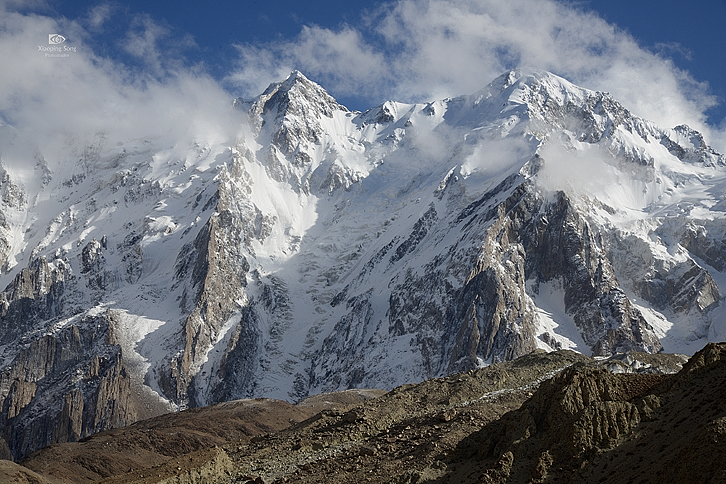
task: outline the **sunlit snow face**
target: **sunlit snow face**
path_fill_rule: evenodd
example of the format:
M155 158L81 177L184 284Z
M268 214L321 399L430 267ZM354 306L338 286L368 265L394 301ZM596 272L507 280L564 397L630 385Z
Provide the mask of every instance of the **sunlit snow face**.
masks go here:
M565 144L560 140L551 140L538 150L543 161L542 166L536 176L537 185L549 193L563 191L578 198L598 201L618 211L623 220L643 219L654 216L673 216L688 215L708 219L722 216L722 195L713 190L714 182L723 176L720 172L698 163L683 163L659 143L648 143L629 134L632 152L643 158L640 163L612 153L613 144L607 149L602 145L580 142L571 138Z
M595 15L556 1L524 0L501 2L490 0L421 1L403 0L388 3L371 13L362 27L348 24L336 30L315 26L303 28L297 37L263 45L238 45L239 60L227 79L254 95L295 67L324 85L338 98L368 99L372 106L386 99L408 102L423 102L473 92L505 70L518 66L531 66L557 73L584 87L610 92L636 114L668 128L684 122L703 132L707 130L702 113L717 100L708 94L708 88L678 68L668 59L641 48L633 38Z

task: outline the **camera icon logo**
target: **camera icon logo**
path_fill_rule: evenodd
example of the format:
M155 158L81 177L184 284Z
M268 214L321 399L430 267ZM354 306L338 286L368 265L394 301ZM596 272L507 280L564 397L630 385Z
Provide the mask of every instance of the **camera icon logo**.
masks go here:
M49 34L48 43L52 45L60 44L66 41L66 38L59 34Z

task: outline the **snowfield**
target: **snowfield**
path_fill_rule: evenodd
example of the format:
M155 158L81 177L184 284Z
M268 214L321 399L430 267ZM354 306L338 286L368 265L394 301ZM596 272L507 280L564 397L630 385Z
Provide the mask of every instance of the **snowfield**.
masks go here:
M211 131L184 139L138 139L110 145L102 135L27 159L15 144L12 127L2 126L0 252L5 303L2 324L16 324L10 306L22 296L51 308L30 319L20 337L0 340L3 373L10 376L13 362L35 336L56 334L91 317L105 318L136 385L170 408L210 404L221 399L264 396L295 401L311 393L355 387L387 388L511 358L535 348L570 349L589 355L632 349L692 354L707 342L726 338L726 313L721 296L726 290L726 160L686 126L664 129L634 116L608 95L580 88L550 73L511 71L473 95L421 104L387 102L364 113L349 111L297 71L253 101L234 101L239 130L236 140ZM570 247L566 271L535 251L552 233L555 214L563 215L559 244ZM48 263L48 276L27 269L41 257ZM0 400L12 394L6 382Z

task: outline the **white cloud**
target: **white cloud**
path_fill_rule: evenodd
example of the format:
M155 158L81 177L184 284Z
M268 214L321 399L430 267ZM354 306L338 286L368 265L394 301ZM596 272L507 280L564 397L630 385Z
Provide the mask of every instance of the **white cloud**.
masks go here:
M270 82L281 79L292 69L298 69L314 78L337 96L366 96L373 105L390 98L401 101L426 101L475 92L507 69L519 66L535 67L551 71L583 87L610 92L634 113L667 127L685 123L710 135L703 112L715 102L705 84L699 83L664 57L641 48L632 37L593 14L566 3L549 0L400 0L373 11L359 30L347 25L337 29L306 27L297 38L262 46L240 46L239 68L228 78L244 89L248 96L254 95Z
M120 43L121 48L144 64L145 69L155 77L163 77L166 73L179 71L184 69L183 53L185 49L197 47L196 43L191 35L175 35L169 26L160 24L146 14L134 16L125 38Z
M595 144L574 142L578 145L576 150L567 147L558 140L551 140L539 150L539 154L544 162L536 177L537 184L546 194L553 195L557 192L563 191L572 196L598 200L623 212L629 212L631 216L656 203L660 203L668 199L674 185L667 177L656 181L653 176L652 167L643 166L632 163L625 164L611 155L605 147Z
M39 149L50 163L57 152L52 148L62 146L70 140L89 142L102 134L109 144L140 138L154 138L167 145L194 140L209 142L234 138L240 125L240 115L231 109L232 96L213 79L205 74L176 66L172 71L158 63L150 70L132 71L122 65L95 55L84 41L88 34L75 22L62 19L57 21L40 15L27 15L5 10L0 16L0 56L7 68L0 70L0 121L12 125L18 137L14 150L17 156L32 154ZM61 33L67 40L61 47L74 48L64 57L49 57L38 46L48 46L48 33ZM159 75L158 69L166 69Z
M295 38L262 45L238 45L239 61L224 81L249 98L257 95L271 82L281 80L297 68L339 97L355 97L373 105L388 99L403 101L427 101L476 91L507 69L520 65L547 69L585 87L608 91L635 113L667 127L685 123L705 132L707 139L723 150L726 145L726 127L705 126L703 111L714 102L706 88L678 69L666 58L640 48L630 36L591 14L552 0L426 0L399 0L369 12L359 28L347 24L335 29L307 25ZM113 3L102 3L79 22L18 13L11 9L44 4L40 1L6 1L0 4L0 56L6 67L0 71L0 122L11 123L37 142L67 136L93 136L100 131L117 140L148 136L194 136L194 131L217 131L231 137L239 121L228 109L233 96L198 66L190 67L184 59L185 49L196 48L192 38L144 16L137 16L117 44L137 62L129 66L95 55L87 43L91 33L108 25ZM77 50L67 58L46 58L37 46L47 44L47 33L62 33Z
M615 160L606 152L601 152L599 146L582 143L579 150L569 150L557 142L552 142L545 145L539 153L545 163L537 175L537 180L540 187L550 192L564 191L579 196L593 196L601 200L610 201L609 195L620 185L619 173L611 164Z
M324 87L333 92L350 95L378 95L378 84L382 81L386 81L385 75L390 73L385 68L385 56L366 44L360 32L346 25L336 32L316 26L305 26L297 38L292 41L275 42L265 46L241 45L236 46L240 56L238 64L239 68L228 76L227 80L243 89L246 96L251 97L258 95L272 82L283 79L299 66L306 76L324 79Z
M96 5L89 10L87 20L89 26L91 30L101 30L106 22L111 18L114 8L110 3L102 3L97 5Z

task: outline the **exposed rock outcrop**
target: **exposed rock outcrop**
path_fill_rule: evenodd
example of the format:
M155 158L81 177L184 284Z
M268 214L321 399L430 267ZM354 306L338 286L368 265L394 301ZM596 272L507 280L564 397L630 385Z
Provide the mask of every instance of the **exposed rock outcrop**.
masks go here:
M611 374L601 368L575 365L540 386L539 390L519 409L486 426L462 442L458 456L459 471L451 471L447 478L457 482L565 482L578 483L601 482L661 482L665 480L688 483L718 482L726 473L722 457L726 451L722 421L726 410L720 399L726 370L726 344L710 344L690 359L680 372L673 376Z
M212 200L216 200L216 210L198 234L193 243L185 246L177 259L176 268L176 283L182 285L181 308L183 312L191 311L183 323L183 352L172 359L161 382L166 394L185 405L195 406L207 402L222 401L247 396L252 393L252 377L256 368L256 355L259 345L259 331L254 312L244 291L250 266L246 258L244 249L249 246L249 234L238 228L250 222L239 218L247 213L230 210L229 205L237 202L232 199L239 193L229 189L229 185L222 185ZM222 328L234 315L239 317L233 336L228 339L225 351L225 359L219 367L212 369L219 377L212 382L199 383L206 395L197 395L193 386L193 378L198 372L212 346L220 341ZM227 358L232 361L227 365Z
M36 327L60 316L71 315L74 311L71 301L72 297L64 298L67 291L71 292L67 286L72 286L74 277L69 263L61 259L55 259L51 265L44 256L33 260L29 266L23 269L17 274L12 282L0 295L0 345L21 340L31 334Z
M143 401L139 398L125 369L120 347L113 342L113 330L106 315L86 318L51 335L47 335L31 342L0 375L0 404L3 411L0 417L0 435L8 444L14 458L21 458L44 446L61 442L76 441L88 435L110 428L127 425L148 414Z
M8 460L0 460L0 482L8 484L49 484L49 481L32 471Z
M723 392L725 344L708 346L682 367L683 355L633 353L599 361L571 351L545 352L539 349L527 356L475 370L397 388L391 391L356 390L311 396L294 405L270 399L239 400L165 415L95 435L76 443L51 446L21 461L30 470L55 482L155 482L252 482L352 483L364 481L405 483L486 482L569 482L573 483L622 482L709 482L723 473L722 424L726 410L716 397ZM616 362L620 370L627 368L642 374L612 374L604 369Z
M23 185L16 174L29 160L4 157L0 173L0 327L0 434L16 457L53 442L70 441L167 409L184 409L231 399L264 395L294 401L319 392L364 387L393 387L510 360L539 350L574 349L597 356L629 355L608 363L618 372L646 370L632 355L672 351L691 353L707 341L726 337L720 284L726 265L726 203L720 188L726 180L725 161L691 128L664 129L634 115L607 93L588 91L547 72L510 71L472 95L415 105L388 101L363 113L347 111L319 86L296 71L252 101L237 100L238 137L195 134L173 142L143 138L115 144L99 134L88 143L70 140L61 152L35 155L37 183Z

